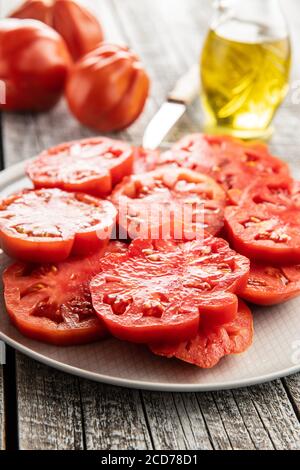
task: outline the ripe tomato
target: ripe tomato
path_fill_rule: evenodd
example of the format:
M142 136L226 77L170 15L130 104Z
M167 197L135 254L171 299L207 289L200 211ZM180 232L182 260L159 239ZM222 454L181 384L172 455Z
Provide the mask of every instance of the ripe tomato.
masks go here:
M225 228L229 240L237 251L256 261L279 265L300 263L300 240L299 236L300 226L300 184L287 178L271 178L255 182L246 192L241 201L241 205L237 207L228 207L225 211Z
M215 236L223 226L226 195L220 186L210 177L189 170L177 168L172 170L162 169L150 173L135 175L125 179L112 193L111 199L119 211L118 221L122 230L127 231L130 238L161 238L192 239L200 235L204 229Z
M56 0L53 5L52 10L52 26L64 39L74 59L77 60L84 55L96 48L103 40L103 30L97 18L83 6L72 0Z
M172 341L182 341L194 337L197 333L200 321L213 325L226 323L234 319L237 313L237 299L234 293L245 287L249 270L249 261L231 250L225 241L208 235L205 239L180 244L172 241L162 240L153 241L137 239L132 242L126 254L109 255L102 260L99 274L93 278L90 284L93 305L99 317L103 320L111 334L121 339L141 343Z
M276 157L271 155L268 150L267 146L261 143L246 143L228 136L212 136L200 134L191 134L178 141L171 150L161 154L159 161L160 165L172 165L184 167L207 174L214 178L229 194L229 198L233 198L231 202L237 201L246 187L257 177L272 176L289 175L289 169L287 165Z
M88 283L92 276L98 272L99 263L104 253L123 252L127 249L126 245L119 242L111 242L106 249L84 258L72 258L57 264L45 264L41 265L18 262L13 264L6 269L3 274L5 304L11 320L21 333L33 339L59 345L72 345L86 343L97 340L107 335L107 331L104 325L96 316L92 306Z
M219 362L221 358L227 355L232 354L242 353L251 346L253 339L253 321L251 312L244 302L239 301L238 313L236 317L232 322L216 327L212 327L205 325L200 326L197 336L191 340L178 344L156 344L150 346L151 351L158 355L164 356L170 358L174 357L188 363L193 364L201 368L212 368Z
M113 186L121 181L124 176L132 173L134 157L133 152L133 148L128 144L103 137L97 137L64 143L43 152L35 159L28 164L27 169L27 174L34 184L35 188L50 188L57 187L66 191L84 192L97 197L102 197L111 193Z
M75 60L92 50L103 40L103 32L100 24L97 18L83 6L72 0L27 0L9 16L20 19L30 18L42 21L55 29L64 39L72 55Z
M9 255L17 259L34 262L57 262L65 259L71 254L81 255L91 253L106 244L110 236L116 217L116 210L109 201L103 201L81 193L68 193L55 188L46 190L30 190L12 195L0 201L0 238L3 250Z
M135 121L142 111L149 92L149 79L137 56L125 47L109 44L103 44L85 56L75 64L68 78L66 89L66 97L71 111L82 124L101 132L116 131L126 128Z
M0 108L9 111L44 111L49 109L57 103L63 91L66 79L71 63L71 58L63 40L55 31L40 22L33 20L1 19L0 30L0 79L5 83L6 101L0 103Z
M275 305L284 302L297 296L300 294L300 265L284 266L275 266L251 262L251 267L247 287L239 294L242 298L252 303L260 305Z

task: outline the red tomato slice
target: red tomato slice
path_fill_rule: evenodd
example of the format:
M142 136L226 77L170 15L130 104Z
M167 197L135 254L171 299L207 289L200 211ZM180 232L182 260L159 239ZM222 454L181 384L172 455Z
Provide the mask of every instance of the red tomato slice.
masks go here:
M251 267L247 287L239 294L242 298L252 303L260 305L274 305L279 304L300 295L300 265L288 266L275 266L251 262Z
M51 264L39 265L19 262L13 264L6 269L3 274L5 304L11 320L21 333L33 339L59 345L72 345L86 343L97 340L107 335L107 331L103 324L96 316L92 306L88 282L98 271L104 249L90 256L83 258L72 258L57 264ZM127 245L117 242L111 242L104 253L121 253L127 250Z
M253 321L251 312L244 302L239 301L238 313L236 317L232 322L216 327L200 326L197 336L189 341L178 344L160 345L151 345L149 349L156 354L170 358L174 357L188 363L193 364L201 368L212 368L219 362L221 358L227 355L232 354L242 353L251 346L253 339Z
M10 256L24 261L39 262L57 262L66 259L70 254L81 255L92 253L106 244L110 236L116 217L116 210L109 201L105 201L80 193L68 193L55 188L45 190L31 190L11 195L7 198L0 201L0 239L3 250Z
M118 338L134 342L143 343L186 340L196 335L200 320L207 324L223 324L235 318L237 311L237 300L234 293L246 286L249 269L249 261L231 250L224 240L207 235L205 239L180 244L171 241L161 240L154 241L137 239L132 242L126 255L109 255L102 260L101 271L91 282L90 287L93 305L97 313L112 334Z
M288 165L276 157L271 155L266 145L259 143L246 143L228 136L212 136L200 134L191 134L178 141L170 150L160 155L159 162L160 165L173 165L188 168L203 173L207 174L215 179L236 201L247 186L253 182L253 178L264 176L272 176L289 175L289 170Z
M140 174L152 171L156 169L160 156L159 150L148 150L141 147L136 147L134 153L134 167L133 174Z
M94 196L101 197L108 195L112 190L113 186L121 181L123 177L132 173L134 160L133 149L129 144L103 137L92 138L64 143L43 152L27 165L27 173L36 188L51 188L56 187L66 191L83 192Z
M300 263L300 184L288 179L278 179L273 178L259 181L247 190L239 207L228 207L225 211L225 228L229 240L237 251L256 261L280 265Z
M223 226L226 197L221 187L210 177L180 168L172 171L164 169L141 175L134 175L126 179L113 191L111 199L119 211L118 221L121 228L132 238L160 238L193 239L202 234L203 230L215 235L220 231Z

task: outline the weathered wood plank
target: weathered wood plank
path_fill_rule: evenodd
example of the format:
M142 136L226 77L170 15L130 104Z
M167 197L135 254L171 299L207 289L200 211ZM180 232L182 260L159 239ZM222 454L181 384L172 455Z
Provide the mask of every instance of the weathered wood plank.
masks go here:
M115 387L111 387L83 380L80 383L83 416L87 449L93 450L104 449L113 449L117 450L126 449L151 449L152 447L150 436L147 427L139 392Z
M3 450L5 447L5 430L4 426L5 421L4 410L4 387L3 370L3 366L0 365L0 450Z
M270 383L250 388L249 391L254 405L272 441L275 448L279 450L286 449L300 449L300 425L288 396L280 380L277 380Z
M298 449L300 436L298 420L293 410L288 397L282 387L281 382L278 381L269 385L264 385L247 389L210 393L197 394L198 405L194 394L166 394L143 392L143 398L154 445L156 449L210 449L208 448L241 450L250 449ZM263 403L268 403L267 407L263 407Z
M194 394L176 394L152 392L142 392L143 399L153 441L155 448L161 450L198 449L211 449L212 447L208 433L196 399Z
M270 450L274 448L274 446L267 430L260 416L255 407L251 394L251 389L246 388L242 389L233 390L232 394L251 439L255 448L261 450Z
M300 373L287 377L283 380L283 384L286 389L287 392L292 403L299 420L300 420Z
M213 393L213 397L217 413L219 413L221 418L224 429L227 435L230 442L231 447L236 450L253 449L254 447L253 443L244 422L236 403L231 392L225 391L220 392Z
M231 391L225 391L203 394L197 394L198 399L213 445L217 449L258 449L262 450L269 449L299 449L300 440L299 423L288 396L279 380L268 384Z
M19 441L20 449L26 450L30 449L61 450L84 449L82 422L80 396L78 379L69 375L61 373L31 360L20 354L17 354L17 383L19 427Z
M232 448L230 440L223 423L221 415L217 407L212 393L197 393L197 399L208 429L213 447L217 450L231 450Z
M197 398L209 432L214 449L222 450L235 449L233 450L260 449L272 449L273 445L259 417L249 396L249 391L245 389L232 392L228 391L201 394L197 394Z

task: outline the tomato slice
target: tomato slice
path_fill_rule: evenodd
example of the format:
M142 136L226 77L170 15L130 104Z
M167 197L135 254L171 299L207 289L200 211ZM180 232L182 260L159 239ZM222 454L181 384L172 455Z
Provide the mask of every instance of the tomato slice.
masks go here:
M280 265L300 263L300 184L289 179L278 179L273 178L259 181L247 190L239 207L228 207L225 211L225 228L229 240L237 251L256 261Z
M251 312L244 302L239 301L238 313L236 317L232 322L216 327L207 327L207 325L200 326L197 336L191 340L177 344L156 344L150 346L151 351L158 355L164 356L170 358L174 357L188 363L193 364L201 368L212 368L219 362L221 358L227 355L241 353L248 349L251 345L253 340L253 321Z
M100 273L94 277L90 284L93 305L98 315L104 322L111 333L118 338L139 343L145 343L165 341L181 341L192 338L197 333L200 319L207 324L223 324L235 318L237 311L237 299L234 293L245 287L249 271L249 261L231 250L226 241L206 235L205 239L183 243L164 240L147 240L137 239L132 242L127 253L122 255L109 255L102 260Z
M252 262L247 287L239 294L242 298L252 303L259 305L276 305L291 299L299 295L300 293L300 265L284 266L277 266L265 264L260 264Z
M160 156L160 152L157 150L149 150L142 147L136 147L134 151L134 167L133 174L140 174L152 171L156 169Z
M30 190L12 195L0 201L0 239L3 250L9 255L17 259L34 262L57 262L66 259L70 254L79 255L92 253L107 243L116 219L116 210L109 201L105 201L80 193L70 193L55 189L48 189L44 190Z
M167 169L158 170L150 173L132 176L126 179L113 191L111 199L119 211L118 222L122 229L127 232L130 238L162 238L191 239L195 238L205 230L214 235L218 233L223 226L226 197L221 187L210 177L189 170L177 168L171 172Z
M229 191L229 197L233 196L235 202L245 189L256 177L289 175L289 170L288 165L275 156L271 155L266 145L262 143L246 143L240 140L227 136L192 134L186 136L180 140L173 146L171 150L160 155L159 162L160 165L173 165L188 168L203 173L207 174L212 177L227 191Z
M13 264L6 269L3 274L5 304L11 320L21 333L33 339L57 345L72 345L86 343L99 339L107 335L107 329L95 314L92 306L88 283L92 276L98 272L100 261L104 253L121 253L127 250L127 245L117 242L111 242L105 250L101 250L89 257L77 258L72 258L57 264L45 264L41 265L19 262Z
M92 138L64 143L43 152L27 165L27 174L37 189L42 188L52 188L54 187L73 192L83 192L98 197L103 197L109 194L114 186L122 180L124 176L131 174L133 169L134 155L133 149L129 144L119 141L103 137Z

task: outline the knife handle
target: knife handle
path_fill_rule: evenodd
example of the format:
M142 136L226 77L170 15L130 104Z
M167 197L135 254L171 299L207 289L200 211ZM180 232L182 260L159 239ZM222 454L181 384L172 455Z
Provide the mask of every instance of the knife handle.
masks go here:
M194 100L198 96L200 88L199 79L199 66L195 63L184 76L179 79L174 88L168 96L168 101L182 103L186 105L190 105Z

